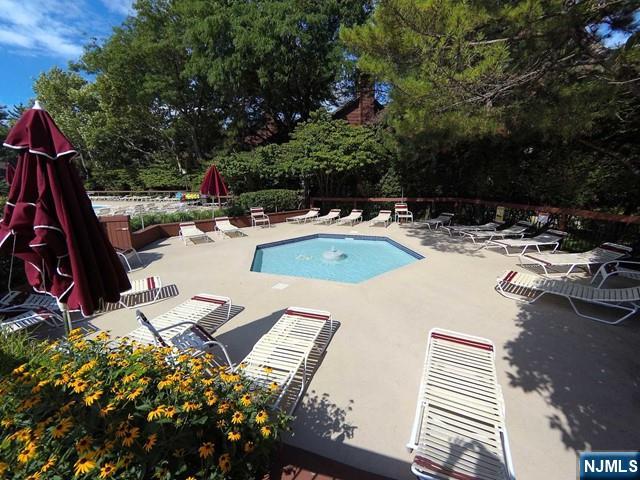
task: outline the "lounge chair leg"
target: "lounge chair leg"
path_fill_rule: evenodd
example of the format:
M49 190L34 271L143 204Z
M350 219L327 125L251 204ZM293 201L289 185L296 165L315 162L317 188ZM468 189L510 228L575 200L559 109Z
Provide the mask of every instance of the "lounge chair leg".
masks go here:
M596 305L598 305L615 308L628 312L628 313L617 319L611 321L596 317L585 314L579 311L573 299L569 297L566 297L570 303L574 311L578 316L602 323L610 325L616 325L622 322L631 316L639 310L637 308L625 307L620 305L608 304L603 304L596 302L592 302Z

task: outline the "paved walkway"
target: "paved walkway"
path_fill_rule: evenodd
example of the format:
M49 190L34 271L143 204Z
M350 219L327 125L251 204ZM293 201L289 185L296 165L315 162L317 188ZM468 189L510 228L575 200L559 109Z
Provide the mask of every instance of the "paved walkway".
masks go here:
M133 278L160 274L165 284L176 284L179 295L142 309L150 319L202 291L230 296L238 307L235 315L218 333L218 339L228 346L232 359L241 360L258 338L272 326L284 308L291 305L330 310L340 325L297 413L293 435L285 442L329 459L389 478L409 479L411 457L405 448L413 420L428 331L435 326L490 338L497 346L497 371L505 396L507 420L516 473L520 479L575 479L576 452L585 449L637 449L640 429L640 354L640 320L634 318L618 328L577 318L563 300L546 299L529 306L503 298L493 290L498 274L515 266L517 260L492 251L479 251L477 246L442 234L393 225L388 228L350 227L279 224L270 229L246 229L247 237L231 239L214 238L214 243L184 246L177 238L163 240L140 252L148 267L132 274ZM423 254L427 258L357 285L250 272L255 245L316 232L351 232L386 235ZM122 335L135 328L133 312L120 310L99 316L89 323ZM288 286L282 290L272 288L279 282Z

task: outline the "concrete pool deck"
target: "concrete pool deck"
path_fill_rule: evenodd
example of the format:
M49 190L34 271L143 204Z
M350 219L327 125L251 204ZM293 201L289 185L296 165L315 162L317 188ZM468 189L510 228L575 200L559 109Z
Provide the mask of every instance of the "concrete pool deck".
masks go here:
M330 310L339 326L296 414L288 444L389 478L410 479L411 455L404 449L411 430L429 329L439 327L485 337L495 342L498 377L505 397L507 422L516 475L522 479L563 479L576 477L576 452L585 449L636 449L640 440L640 321L636 316L616 328L577 317L565 301L546 297L531 306L506 299L494 291L495 279L502 271L516 267L517 258L474 246L471 242L411 227L326 226L278 224L270 228L245 228L246 237L228 239L209 234L216 242L186 246L176 237L158 241L139 253L148 266L131 274L132 279L159 274L164 285L177 284L179 295L141 308L150 319L201 291L230 296L237 307L234 316L216 335L236 362L242 359L259 337L270 328L287 305ZM359 284L348 284L250 271L255 245L315 233L354 233L387 236L427 257ZM133 310L116 310L88 320L95 327L122 336L136 327Z

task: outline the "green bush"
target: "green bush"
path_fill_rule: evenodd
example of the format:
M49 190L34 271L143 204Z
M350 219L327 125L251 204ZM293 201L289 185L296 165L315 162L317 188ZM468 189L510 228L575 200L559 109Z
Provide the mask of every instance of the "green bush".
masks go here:
M266 212L273 212L290 210L294 210L300 207L302 200L300 192L296 190L276 189L270 190L263 190L252 192L246 192L234 198L234 206L242 212L239 214L246 214L251 207L263 207Z
M0 477L7 480L92 478L130 480L156 479L163 480L209 480L261 478L265 474L282 431L288 425L289 417L268 408L279 388L275 382L266 387L258 387L242 375L242 370L231 371L213 365L211 354L196 359L188 354L175 355L171 349L137 345L120 339L112 342L104 331L94 339L85 339L75 330L66 342L34 345L44 358L31 358L0 379Z
M212 219L215 215L216 217L230 215L229 210L224 208L213 211L212 209L205 209L168 213L148 213L141 216L130 216L130 226L132 231L136 231L142 228L142 220L143 218L145 227L158 224L172 223L196 220L203 220Z

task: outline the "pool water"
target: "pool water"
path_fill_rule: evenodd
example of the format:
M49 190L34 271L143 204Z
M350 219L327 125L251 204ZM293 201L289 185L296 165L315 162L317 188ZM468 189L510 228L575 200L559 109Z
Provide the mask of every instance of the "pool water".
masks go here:
M317 235L257 246L251 271L327 280L348 283L359 283L384 273L404 266L420 260L422 256L385 237L349 236L319 234ZM332 249L341 251L344 255L339 260L327 260L324 254Z

